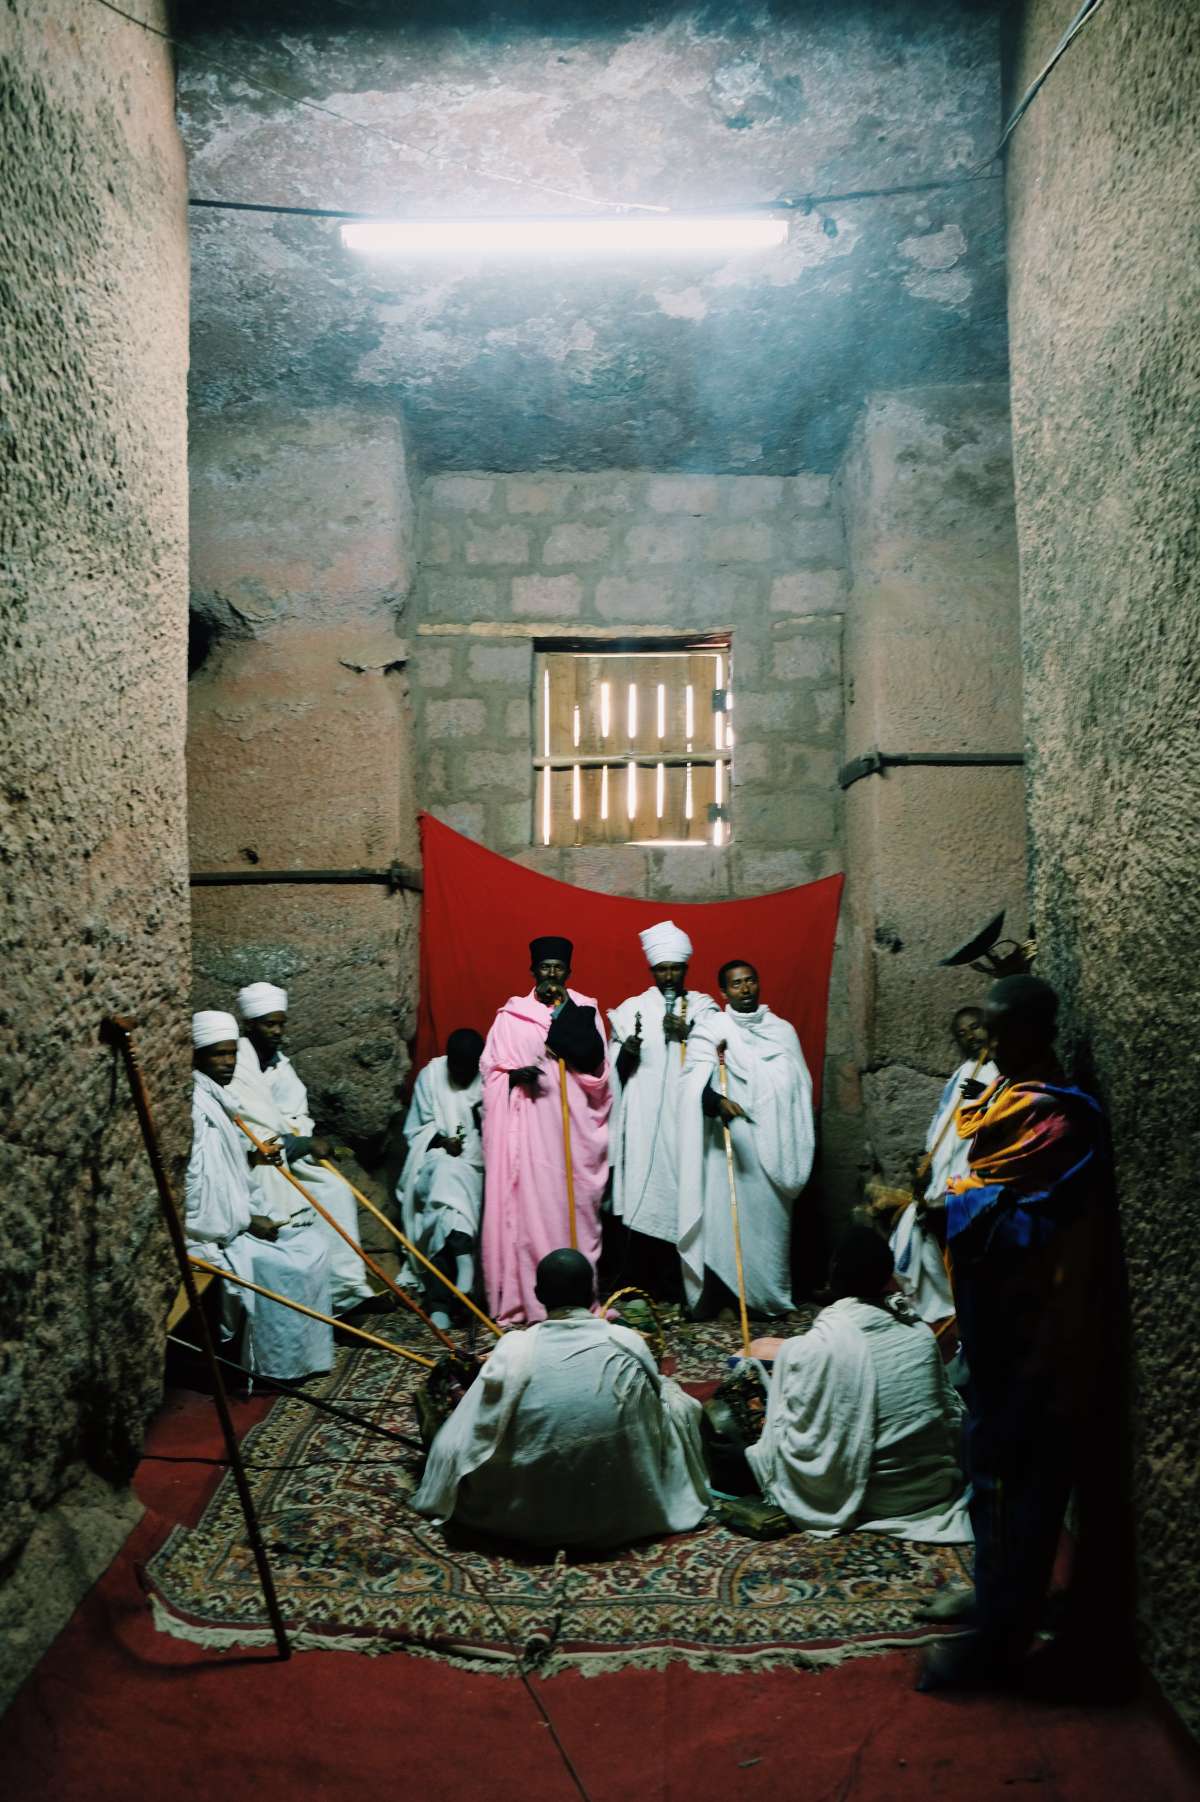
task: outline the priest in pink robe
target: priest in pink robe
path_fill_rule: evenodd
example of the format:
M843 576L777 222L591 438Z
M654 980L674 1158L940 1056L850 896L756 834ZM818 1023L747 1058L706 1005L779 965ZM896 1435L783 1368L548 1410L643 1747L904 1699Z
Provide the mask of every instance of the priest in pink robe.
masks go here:
M575 1244L595 1269L600 1253L600 1206L607 1175L611 1088L606 1044L595 1000L568 988L573 947L567 938L548 936L534 939L530 946L533 989L508 1000L496 1014L482 1057L485 1194L482 1235L483 1272L490 1313L501 1324L514 1325L546 1317L534 1290L537 1265L549 1252L571 1244L561 1085L565 1071L575 1210Z

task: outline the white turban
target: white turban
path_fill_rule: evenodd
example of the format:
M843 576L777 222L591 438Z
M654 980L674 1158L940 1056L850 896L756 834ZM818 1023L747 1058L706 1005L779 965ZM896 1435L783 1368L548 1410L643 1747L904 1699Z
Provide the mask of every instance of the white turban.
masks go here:
M663 963L687 963L693 955L693 946L688 936L669 919L640 932L639 937L648 962L652 968Z
M243 1019L248 1020L273 1012L286 1012L288 1005L287 991L266 982L257 982L242 988L236 996L236 1005Z
M237 1022L232 1014L216 1010L206 1010L194 1013L192 1017L192 1042L195 1049L202 1049L219 1042L239 1040L239 1030Z

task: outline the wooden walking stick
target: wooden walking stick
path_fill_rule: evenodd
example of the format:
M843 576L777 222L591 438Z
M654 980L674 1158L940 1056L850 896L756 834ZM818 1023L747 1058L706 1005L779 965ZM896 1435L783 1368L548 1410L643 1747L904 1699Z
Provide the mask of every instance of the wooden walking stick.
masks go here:
M431 1320L419 1304L393 1281L337 1220L292 1174L284 1165L278 1165L279 1172L305 1200L359 1256L366 1267L380 1279L391 1294L419 1317L449 1350L456 1352L457 1348L451 1338ZM271 1155L267 1147L236 1113L232 1119L263 1157L269 1161Z
M734 1163L730 1127L728 1121L722 1117L730 1200L743 1351L743 1355L749 1359L751 1343L746 1297ZM726 1042L722 1041L717 1047L720 1086L723 1098L728 1097L726 1062Z
M199 1331L201 1346L213 1388L213 1399L279 1658L289 1660L291 1649L228 1404L227 1397L209 1326L200 1304L180 1216L160 1149L146 1085L132 1040L133 1019L114 1015L103 1019L100 1030L101 1041L121 1051L142 1136L155 1181L160 1207L184 1288Z
M570 1247L574 1249L578 1248L574 1178L569 1117L567 1075L565 1059L559 1058L560 1091L563 1129Z
M330 1160L320 1159L320 1165L338 1177L351 1191L360 1205L364 1207L387 1228L407 1252L432 1273L498 1338L503 1336L502 1329L462 1291L455 1285L453 1281L422 1253L364 1193L358 1190Z
M930 1150L922 1156L916 1167L917 1180L921 1181L928 1176L932 1168L933 1160L945 1139L950 1128L956 1121L958 1108L952 1108L948 1114ZM981 1053L967 1081L975 1082L988 1056L987 1047Z
M192 1267L251 1291L267 1299L354 1336L404 1359L432 1369L437 1361L396 1345L384 1339L289 1298L226 1269L190 1255L189 1260Z

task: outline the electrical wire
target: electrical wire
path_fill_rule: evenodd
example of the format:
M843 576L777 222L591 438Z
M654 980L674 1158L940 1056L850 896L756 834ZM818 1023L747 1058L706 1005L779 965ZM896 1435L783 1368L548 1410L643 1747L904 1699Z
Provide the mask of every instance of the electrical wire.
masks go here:
M381 140L394 148L417 155L430 162L438 161L434 153L410 140L400 138L382 128L301 96L296 96L248 74L245 70L218 58L126 11L110 0L95 0L98 5L186 54L204 61L265 94L329 118ZM478 164L464 162L447 166L523 189L531 189L585 205L625 212L633 210L657 214L669 213L671 208L653 203L615 200L583 193L548 183L532 176L515 176Z
M989 155L963 175L878 186L779 196L772 200L723 205L722 215L760 212L797 211L806 214L818 206L928 193L1000 178L989 173L993 164L1002 156L1012 136L1048 76L1104 0L1084 0L1042 69L1014 107ZM113 0L95 0L98 5L186 53L200 59L271 96L321 114L431 162L437 162L433 152L371 124L258 80L235 66L165 32L117 6ZM513 176L476 163L445 164L488 179L621 213L637 211L679 218L700 212L704 209L670 207L652 203L616 200L566 189L529 176ZM201 209L358 222L394 223L397 214L345 209L229 200L218 197L189 197L188 206ZM333 0L345 10L366 17L353 0Z
M1084 0L1043 68L1029 85L1011 113L1003 129L996 148L988 160L989 164L1002 154L1017 126L1051 72L1092 15L1098 10L1104 0Z

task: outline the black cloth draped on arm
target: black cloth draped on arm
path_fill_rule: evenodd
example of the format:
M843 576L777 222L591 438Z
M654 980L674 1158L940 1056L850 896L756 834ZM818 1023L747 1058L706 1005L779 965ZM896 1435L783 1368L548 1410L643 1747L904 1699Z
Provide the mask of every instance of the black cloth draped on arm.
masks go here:
M592 1074L599 1070L604 1058L604 1043L597 1025L595 1007L577 1005L568 997L553 1020L547 1034L546 1047L550 1054L561 1059L572 1068L585 1074Z

